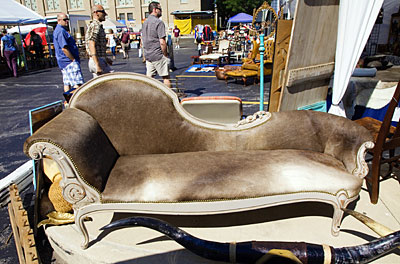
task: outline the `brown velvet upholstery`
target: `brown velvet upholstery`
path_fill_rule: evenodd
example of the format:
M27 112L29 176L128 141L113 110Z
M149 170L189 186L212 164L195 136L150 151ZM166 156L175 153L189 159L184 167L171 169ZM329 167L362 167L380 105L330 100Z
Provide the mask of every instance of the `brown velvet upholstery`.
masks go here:
M220 150L233 150L231 142L235 139L233 133L229 133L201 128L193 125L182 117L175 109L170 98L161 91L139 81L122 80L116 83L111 81L105 82L100 86L91 89L82 94L76 103L76 107L88 113L97 120L117 151L122 156L127 155L169 153L207 150L216 148Z
M214 151L167 154L135 155L120 157L111 173L106 187L102 195L103 201L124 202L183 201L246 198L300 192L326 192L334 195L343 185L348 186L348 194L350 198L359 194L362 179L350 174L341 162L329 155L312 151L296 150L254 150L252 151Z
M26 149L30 142L39 139L49 139L61 146L68 152L84 177L88 182L99 190L103 190L105 182L118 156L133 158L128 156L134 155L161 154L191 152L206 151L235 151L289 149L307 150L328 154L342 162L350 174L356 167L356 153L361 144L371 138L369 132L360 126L355 126L353 122L344 118L317 112L307 111L296 111L273 113L269 121L257 127L241 131L217 130L195 125L184 118L176 111L171 99L160 90L138 81L126 80L119 80L119 82L107 81L86 91L80 95L76 103L76 108L69 109L36 133L26 142Z
M108 176L118 157L117 153L100 127L95 119L81 110L72 108L64 111L50 122L42 127L30 137L26 141L24 145L24 152L28 155L30 146L37 141L51 142L60 147L68 154L75 164L82 178L88 183L101 192L104 188L108 178Z

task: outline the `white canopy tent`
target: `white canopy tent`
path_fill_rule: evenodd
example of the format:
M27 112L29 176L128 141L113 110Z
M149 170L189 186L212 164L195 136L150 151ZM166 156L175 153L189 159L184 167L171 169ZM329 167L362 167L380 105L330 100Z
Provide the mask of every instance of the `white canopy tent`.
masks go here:
M14 0L1 0L0 19L0 25L16 25L20 27L21 25L43 23L46 23L46 19L30 9L20 4ZM26 69L28 69L26 61L25 52L22 48L25 64ZM21 33L19 28L19 33ZM51 53L51 48L50 51Z
M116 32L118 28L122 29L123 28L127 28L127 26L117 21L107 18L106 20L102 22L104 30L105 29L112 29L114 33Z
M36 13L30 9L20 4L14 0L1 0L0 19L0 24L10 24L8 25L16 24L20 25L29 24L46 23L45 18Z
M27 34L34 29L43 27L47 27L50 32L54 31L53 30L53 27L45 24L40 23L40 24L25 25L21 26L15 26L9 29L8 28L8 33L13 34L11 33L17 32L23 34Z
M344 95L348 85L348 83L368 39L374 25L378 14L384 0L340 0L339 10L338 29L335 64L335 71L333 85L332 105L328 113L346 117L343 105L341 101Z

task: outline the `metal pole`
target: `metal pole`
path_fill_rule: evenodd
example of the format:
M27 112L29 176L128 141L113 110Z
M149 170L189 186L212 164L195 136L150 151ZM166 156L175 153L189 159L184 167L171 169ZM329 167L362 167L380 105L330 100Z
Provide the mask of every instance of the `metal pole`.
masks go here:
M54 66L53 63L53 54L51 45L50 40L50 36L49 34L47 20L46 23L46 32L47 34L45 35L48 46L50 59L50 66Z
M20 29L20 24L18 24L18 28L21 41L23 56L25 67L26 71L28 71L27 61L26 58L25 49L23 44L25 43L24 38L23 40L22 35Z
M260 34L260 49L259 47L260 55L260 111L263 111L264 109L264 53L265 49L264 44L264 34Z

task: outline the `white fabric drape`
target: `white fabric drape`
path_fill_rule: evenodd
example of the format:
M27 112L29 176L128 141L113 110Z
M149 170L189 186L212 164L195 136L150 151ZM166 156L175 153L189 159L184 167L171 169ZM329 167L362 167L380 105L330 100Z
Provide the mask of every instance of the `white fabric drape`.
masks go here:
M332 105L328 113L346 117L343 104L339 104L344 95L350 78L356 66L358 60L363 50L371 32L383 2L383 0L340 0L339 11L335 66L335 71L333 85Z

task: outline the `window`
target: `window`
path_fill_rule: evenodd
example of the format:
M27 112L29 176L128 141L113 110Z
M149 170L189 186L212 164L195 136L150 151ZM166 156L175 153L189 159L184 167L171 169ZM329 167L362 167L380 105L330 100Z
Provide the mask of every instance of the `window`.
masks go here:
M181 4L186 3L188 3L188 0L180 0L180 2Z
M70 0L70 5L71 9L83 9L83 0Z
M133 6L133 0L118 0L118 5L121 6Z
M144 0L144 4L148 4L147 5L151 3L153 1L151 0Z
M27 7L32 10L36 12L38 11L37 4L36 0L26 0L25 3L26 7Z
M94 0L94 5L101 5L105 8L108 7L108 0Z
M133 13L127 13L127 20L129 21L133 21L134 20L133 17Z
M60 9L60 5L59 0L48 0L47 3L47 7L49 11L58 11Z
M145 18L148 18L149 14L149 12L145 12Z
M121 20L125 20L126 18L125 17L125 13L119 13L119 19Z

